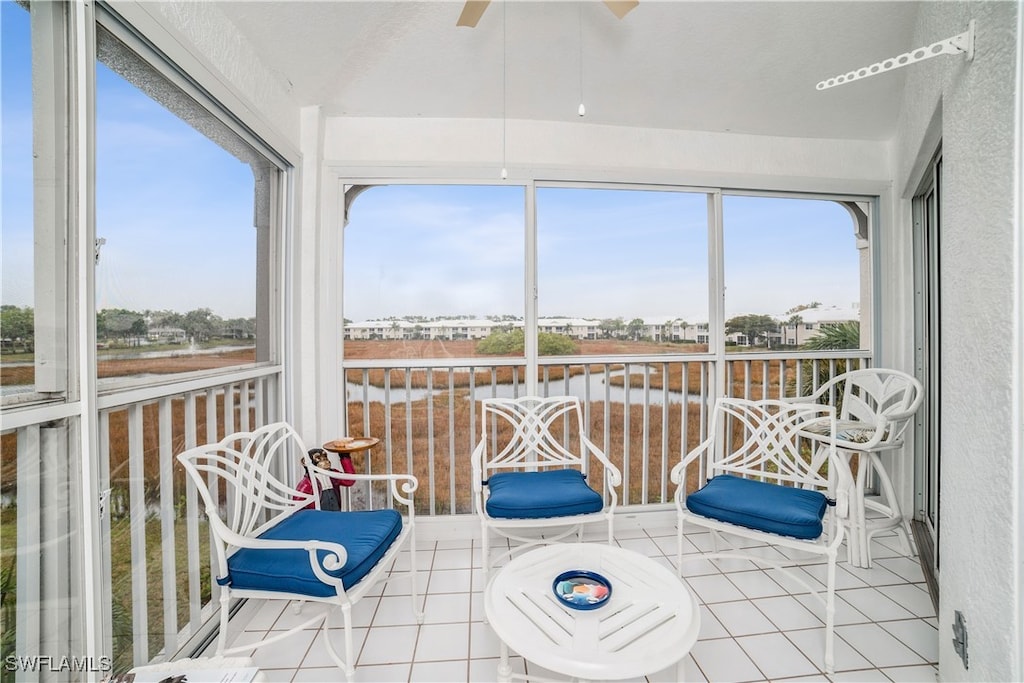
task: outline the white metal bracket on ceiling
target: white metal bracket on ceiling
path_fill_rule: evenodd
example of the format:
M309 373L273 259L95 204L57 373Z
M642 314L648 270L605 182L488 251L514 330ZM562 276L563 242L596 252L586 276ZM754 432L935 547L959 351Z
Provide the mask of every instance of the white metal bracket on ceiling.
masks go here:
M969 62L973 60L974 52L975 20L971 19L967 31L924 47L918 48L902 54L856 70L821 81L816 86L816 90L823 90L879 74L943 54L956 54L965 53Z

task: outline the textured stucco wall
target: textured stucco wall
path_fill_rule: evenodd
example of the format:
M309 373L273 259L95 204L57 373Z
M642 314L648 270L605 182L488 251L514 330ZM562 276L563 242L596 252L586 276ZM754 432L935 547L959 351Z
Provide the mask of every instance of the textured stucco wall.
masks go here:
M227 107L282 154L293 158L300 143L300 123L299 108L292 100L285 78L264 63L214 2L173 1L151 2L132 0L111 0L111 6L173 60L186 70Z
M960 56L940 57L909 67L899 131L895 144L896 187L908 198L918 184L920 163L932 154L935 144L925 136L932 119L941 120L943 167L940 250L942 396L941 400L940 601L939 628L940 679L950 681L1021 681L1018 572L1015 548L1019 533L1014 512L1019 502L1014 463L1012 390L1015 256L1014 180L1014 102L1018 3L1012 2L922 4L913 46L928 44L966 30L970 19L976 20L976 50L973 63ZM953 610L964 611L969 631L969 667L966 671L951 645Z

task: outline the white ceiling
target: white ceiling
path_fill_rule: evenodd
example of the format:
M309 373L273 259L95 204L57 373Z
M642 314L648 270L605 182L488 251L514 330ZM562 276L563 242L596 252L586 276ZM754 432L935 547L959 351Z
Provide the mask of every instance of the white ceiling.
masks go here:
M462 1L233 1L220 3L225 15L254 46L268 68L279 74L302 105L321 105L326 116L397 117L499 117L575 121L582 94L588 123L804 137L885 140L894 134L905 70L900 69L828 90L816 91L818 81L915 49L912 32L919 2L819 2L701 2L644 0L620 21L600 2L494 1L475 28L456 27ZM949 36L929 36L929 43Z

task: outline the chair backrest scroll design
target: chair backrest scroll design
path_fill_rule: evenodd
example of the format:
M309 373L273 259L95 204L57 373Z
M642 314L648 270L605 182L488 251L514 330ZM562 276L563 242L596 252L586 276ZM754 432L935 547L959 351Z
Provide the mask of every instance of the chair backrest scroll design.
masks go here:
M552 426L566 415L575 425L576 437L584 438L579 398L561 396L551 398L529 397L512 400L506 399L486 399L482 402L481 439L484 443L481 466L485 479L492 470L528 469L551 466L579 466L585 474L588 466L587 459L568 450L558 439ZM496 433L501 435L496 442L491 440ZM494 431L488 435L489 427Z
M290 471L280 460L297 458L306 451L299 435L286 423L274 423L253 431L230 434L218 442L197 447L179 454L178 458L193 481L202 499L210 523L215 529L214 537L229 544L244 537L254 537L273 526L284 517L309 503L313 496L299 491L277 478L274 471ZM217 542L217 553L221 572L226 572L226 560L232 551L221 542ZM221 492L220 501L213 494L214 489Z
M828 478L822 472L822 467L829 458L829 450L817 448L807 437L807 430L820 429L834 431L835 413L831 407L814 404L797 404L771 400L754 401L732 398L721 398L716 403L712 418L711 433L724 435L720 442L724 447L715 450L714 459L709 465L709 478L719 474L730 474L783 485L828 488Z
M889 426L882 438L882 443L897 445L910 421L909 417L915 413L924 398L920 383L910 375L896 370L876 368L851 371L835 378L841 398L839 420L863 422L872 426L877 425L884 419Z

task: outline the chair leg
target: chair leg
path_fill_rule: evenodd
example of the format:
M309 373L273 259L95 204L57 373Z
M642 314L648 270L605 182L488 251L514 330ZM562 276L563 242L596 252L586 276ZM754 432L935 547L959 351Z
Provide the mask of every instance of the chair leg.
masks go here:
M684 523L682 517L677 515L677 574L681 579L682 577L683 540L684 541L683 527Z
M868 539L866 526L865 499L866 478L868 470L870 469L869 458L862 454L858 454L858 467L855 482L855 488L852 496L850 516L852 528L849 542L854 551L852 565L859 567L870 568L870 554L868 548Z
M329 607L322 623L320 636L324 639L324 645L330 657L338 667L345 674L346 680L350 683L354 680L355 672L355 654L352 634L351 603L347 602ZM345 654L344 658L339 654L330 636L331 630L331 615L335 613L336 607L340 607L342 614L343 639L345 648Z
M487 525L483 522L481 525L481 548L482 570L484 583L486 586L489 572L489 533Z
M409 536L410 568L410 590L414 615L418 624L422 624L424 619L424 612L421 606L418 593L417 570L417 554L415 528Z
M848 564L856 566L857 561L857 544L856 540L857 532L856 500L857 496L856 484L849 491L848 509L846 518L841 520L835 519L837 525L842 526L844 531L846 548L846 560ZM836 453L843 459L845 466L852 474L851 457L849 452L840 450Z
M353 638L352 636L353 632L351 614L351 603L346 603L342 607L346 657L345 661L346 665L345 670L346 677L349 682L354 681L355 669L355 656ZM327 620L324 621L326 626ZM329 633L329 629L325 630Z
M904 518L898 500L895 489L890 478L881 461L879 454L873 452L870 457L870 464L873 468L886 501L887 513L896 524L895 529L901 540L901 544L906 554L913 557L916 553L912 540L912 534L908 520Z
M230 591L222 587L220 595L220 626L218 636L216 652L217 656L222 656L227 644L227 632L230 613Z
M827 674L831 675L835 673L834 650L835 603L836 566L836 550L834 549L829 553L828 560L826 598L825 603L826 615L825 668Z

